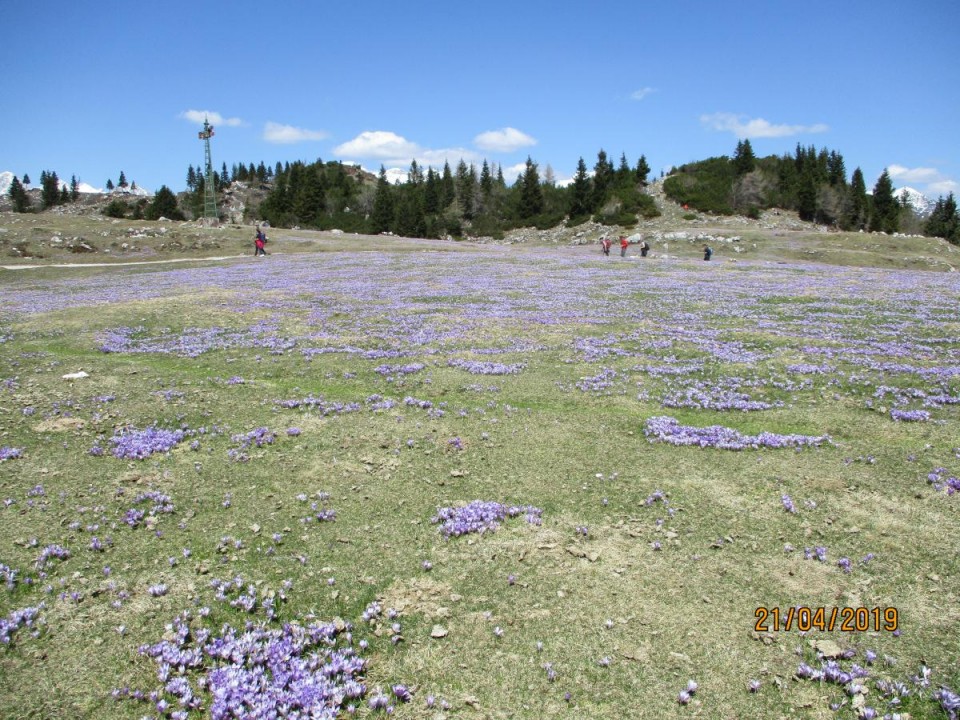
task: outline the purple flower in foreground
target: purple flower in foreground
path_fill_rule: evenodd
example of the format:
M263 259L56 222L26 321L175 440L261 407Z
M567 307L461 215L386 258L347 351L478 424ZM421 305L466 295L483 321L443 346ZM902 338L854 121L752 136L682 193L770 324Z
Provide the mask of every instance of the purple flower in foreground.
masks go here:
M168 588L166 584L160 583L148 587L148 592L151 596L156 597L161 597L167 594Z
M690 702L691 698L690 693L684 690L679 693L677 698L677 702L682 705L686 705Z
M23 448L17 448L6 446L0 447L0 461L3 461L13 459L18 459L22 457L23 452Z
M751 679L748 684L748 688L749 692L754 693L758 692L761 687L761 682L755 679Z
M783 506L786 511L793 514L797 513L797 509L794 504L791 498L788 494L783 494L781 497L781 502Z

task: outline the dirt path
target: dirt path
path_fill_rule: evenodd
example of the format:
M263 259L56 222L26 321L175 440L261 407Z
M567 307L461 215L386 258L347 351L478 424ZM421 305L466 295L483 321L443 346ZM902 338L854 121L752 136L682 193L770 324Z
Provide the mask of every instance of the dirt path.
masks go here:
M101 263L68 263L44 264L0 265L0 269L11 270L17 270L47 268L79 268L129 266L192 262L213 261L251 257L248 253L243 255L199 257L195 258L177 258L162 260L140 261ZM279 255L283 253L272 253Z

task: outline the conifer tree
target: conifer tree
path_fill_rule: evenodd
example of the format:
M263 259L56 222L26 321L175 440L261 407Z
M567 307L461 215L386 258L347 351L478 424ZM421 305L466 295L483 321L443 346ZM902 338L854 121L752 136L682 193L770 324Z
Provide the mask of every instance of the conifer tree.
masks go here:
M591 212L590 191L591 193L590 181L585 163L581 156L578 162L576 173L571 186L570 199L568 214L571 219L575 219L587 215Z
M424 181L424 177L422 169L414 158L411 162L410 168L408 172L408 183L415 186L421 185Z
M184 215L179 208L175 194L165 185L162 185L160 189L156 191L153 199L144 212L144 217L149 220L157 220L162 217L172 220L184 220Z
M197 180L196 172L194 168L191 163L188 167L186 182L188 190L193 191L195 188Z
M385 167L381 164L374 197L373 209L370 220L371 224L371 231L376 235L390 230L394 214L394 206L391 187L387 179Z
M816 202L817 194L816 182L813 169L809 165L805 165L805 169L799 180L797 195L797 209L800 219L806 221L814 221L816 214L817 206Z
M736 177L741 177L753 171L756 163L756 159L749 138L742 141L738 141L734 158L734 169Z
M127 188L128 184L124 173L121 169L117 186L120 188Z
M449 163L445 161L444 166L440 180L439 207L441 212L447 208L455 199L455 184Z
M59 195L58 204L67 204L70 200L70 193L67 186L64 184L60 189Z
M8 194L13 204L14 211L20 213L29 212L32 203L29 195L20 180L14 177L8 190Z
M24 173L22 180L22 184L26 186L30 185L31 183L30 179L28 174Z
M602 148L598 153L598 157L597 162L594 167L593 188L591 203L591 209L595 212L599 210L607 200L609 190L612 183L613 173L613 166L608 160L605 152Z
M481 193L485 202L488 202L493 189L494 181L490 171L489 165L486 159L484 159L481 170L479 182Z
M858 166L853 172L848 190L847 211L842 221L842 225L845 229L852 230L864 229L867 221L868 211L868 201L863 173Z
M505 179L502 172L502 165L498 164L496 180L497 185L502 189L506 189L506 184Z
M626 158L625 152L622 152L618 168L617 169L615 179L615 183L618 188L624 188L628 187L632 184L634 179L632 170Z
M230 177L225 160L222 165L220 176L222 185L225 186L229 185L230 181Z
M61 199L60 184L56 172L48 173L42 170L41 177L41 196L42 208L45 209L52 207L60 203Z
M518 213L521 220L529 220L543 212L544 200L537 166L528 155L523 173L520 180L520 193Z
M474 197L476 182L475 172L472 165L469 169L462 158L458 163L456 177L456 196L461 216L465 219L472 219L474 212Z
M923 231L926 236L943 238L954 244L960 245L960 216L954 195L951 191L946 199L940 196L933 211L924 226Z
M108 179L106 182L105 188L108 192L114 190L114 185L112 179Z
M651 170L645 155L641 155L638 161L635 172L635 178L637 182L644 186L647 186L647 177Z
M70 200L76 202L79 198L80 193L79 190L79 182L76 176L74 174L71 178L70 189Z
M438 214L440 198L439 179L432 167L428 167L426 179L424 186L423 203L423 208L426 215L433 215Z
M888 172L885 168L873 189L873 198L869 226L870 231L881 231L891 234L897 231L899 227L899 206L893 192L893 186Z
M293 200L293 211L300 224L315 227L319 225L325 208L325 196L323 187L315 167L307 167L303 171L298 183L298 187Z

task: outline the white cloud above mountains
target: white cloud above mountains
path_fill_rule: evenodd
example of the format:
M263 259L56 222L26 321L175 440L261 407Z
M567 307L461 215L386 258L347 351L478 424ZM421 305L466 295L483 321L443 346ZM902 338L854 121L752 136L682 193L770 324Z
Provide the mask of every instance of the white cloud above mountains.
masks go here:
M640 101L644 99L657 90L651 87L644 87L631 93L630 98L636 101Z
M493 152L501 152L505 153L512 152L521 148L532 146L538 143L536 139L512 127L506 127L498 130L486 131L474 137L474 145L482 150Z
M311 130L269 121L265 123L262 139L270 144L294 144L304 142L320 141L329 138L329 133L319 130Z
M196 110L190 109L181 113L180 117L188 121L199 125L203 124L205 120L209 121L212 126L220 126L237 127L243 125L243 121L239 118L224 118L219 112L204 110Z
M807 125L773 124L762 118L751 118L741 115L723 112L703 115L700 118L702 124L712 130L732 132L737 138L768 138L783 137L802 134L822 133L829 131L829 126L822 123Z
M336 156L349 160L375 160L387 167L408 167L413 159L423 166L442 167L445 161L454 166L461 158L466 162L479 163L483 158L475 151L461 147L437 149L424 148L418 144L390 131L364 131L351 140L337 146L332 150Z
M924 167L909 168L898 164L892 164L887 169L889 175L898 185L903 183L920 184L925 184L924 193L929 197L945 196L952 192L956 193L960 192L960 183L949 178L936 168Z

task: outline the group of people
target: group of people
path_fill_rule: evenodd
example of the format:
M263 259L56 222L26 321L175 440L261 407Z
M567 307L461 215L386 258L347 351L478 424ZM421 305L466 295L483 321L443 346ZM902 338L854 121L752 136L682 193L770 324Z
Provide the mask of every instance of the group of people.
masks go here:
M605 236L600 239L603 254L609 257L612 240ZM625 257L627 249L629 245L629 240L625 235L621 235L619 239L621 251L621 257ZM639 246L642 257L647 257L650 249L649 243L644 239Z
M599 239L604 256L609 256L612 244L612 240L608 236L604 236ZM625 257L629 242L625 234L619 237L621 252L621 257ZM650 245L646 240L642 240L639 246L641 257L647 257L650 250ZM708 245L704 245L703 250L704 254L703 261L710 261L713 253L712 248Z

